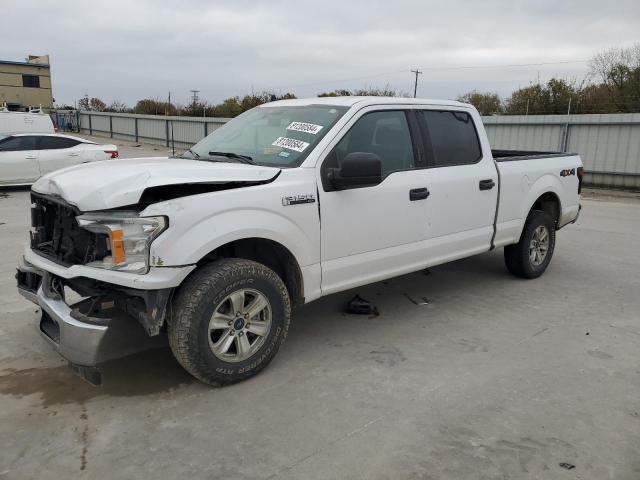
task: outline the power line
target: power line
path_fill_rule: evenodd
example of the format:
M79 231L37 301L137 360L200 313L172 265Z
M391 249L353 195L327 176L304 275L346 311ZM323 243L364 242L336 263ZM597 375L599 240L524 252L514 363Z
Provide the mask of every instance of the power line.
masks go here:
M526 67L537 66L558 65L582 63L585 63L589 60L567 60L569 61L547 62L533 63L513 64L491 65L456 66L454 67L427 67L423 70L436 71L447 71L471 69L489 69L512 68Z
M566 60L562 61L512 64L478 65L442 66L417 68L417 70L428 71L445 71L468 70L497 69L517 68L543 66L576 64L581 63L587 63L589 60ZM355 77L320 81L298 84L294 84L271 88L279 89L298 88L302 87L323 85L361 80L365 80L382 77L389 76L406 72L406 70L395 70L386 72L376 73L368 75ZM411 73L416 73L412 69Z
M373 78L377 78L406 72L406 69L389 72L381 73L349 78L345 78L336 80L328 80L316 82L300 84L291 85L287 85L282 87L276 87L280 89L287 88L296 88L310 86L320 85L324 85L332 83L336 83L347 82L358 80L365 80Z
M190 90L190 91L192 94L192 109L193 107L194 111L198 101L198 96L199 90Z

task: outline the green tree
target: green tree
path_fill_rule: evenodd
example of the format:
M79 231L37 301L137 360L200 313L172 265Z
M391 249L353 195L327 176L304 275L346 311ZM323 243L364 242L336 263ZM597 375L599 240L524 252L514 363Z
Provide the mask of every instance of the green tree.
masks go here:
M342 89L336 89L336 90L329 92L324 92L319 94L318 97L332 97L347 96L351 96L353 95L350 90Z
M277 94L273 92L266 91L258 94L245 95L241 98L238 96L225 99L223 102L212 107L213 113L216 117L234 117L250 109L268 102L286 99L295 99L296 97L293 93Z
M481 115L493 115L502 113L503 109L501 100L497 93L486 92L482 92L475 90L471 91L458 97L457 100L466 103L470 103L478 110Z
M545 84L532 84L527 87L521 88L513 92L511 96L505 101L505 113L514 115L535 114L566 114L571 101L571 112L576 113L580 113L580 101L581 87L574 82L561 79L552 78Z
M132 111L137 114L160 115L169 115L173 116L178 114L178 109L176 105L172 103L171 106L167 101L162 101L157 98L146 98L138 101Z
M409 95L405 92L399 91L394 89L388 84L381 88L370 86L365 86L365 87L353 90L343 89L337 89L329 92L325 92L318 94L318 97L327 97L350 96L376 96L399 97L408 97Z

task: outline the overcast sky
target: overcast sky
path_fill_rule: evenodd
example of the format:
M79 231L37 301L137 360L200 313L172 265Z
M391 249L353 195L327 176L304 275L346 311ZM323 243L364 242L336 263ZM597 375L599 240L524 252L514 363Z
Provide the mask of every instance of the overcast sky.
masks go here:
M214 103L230 96L265 90L290 91L301 97L335 89L386 85L411 94L413 89L412 67L425 70L419 81L418 97L451 98L472 89L494 91L503 96L539 77L543 81L553 76L582 79L588 72L587 63L491 69L455 69L462 67L588 60L597 51L616 46L628 46L640 40L640 0L509 1L301 0L230 1L198 0L111 0L99 2L55 0L4 0L12 5L4 9L0 45L0 59L21 60L29 54L51 54L54 97L58 103L72 103L85 94L131 104L143 97L166 97L168 90L178 102L187 103L190 89L199 89L201 97Z

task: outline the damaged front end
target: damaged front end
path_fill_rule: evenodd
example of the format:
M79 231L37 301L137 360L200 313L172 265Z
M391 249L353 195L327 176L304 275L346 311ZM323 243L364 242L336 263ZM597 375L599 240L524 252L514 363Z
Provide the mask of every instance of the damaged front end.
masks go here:
M93 384L99 384L101 379L96 366L103 362L149 347L149 337L158 335L165 323L167 308L174 288L138 289L105 282L82 276L65 278L25 261L19 267L16 276L19 293L40 307L41 314L37 324L38 330L56 350L74 366L74 370ZM96 221L81 223L88 216L59 198L32 193L32 222L30 247L32 252L58 266L69 268L79 265L111 270L140 271L148 268L148 264L140 259L149 253L143 249L149 244L135 232L129 236L143 246L137 249L126 243L126 232L139 227L132 215L126 216L118 211L106 222L95 227ZM117 258L118 238L123 249L128 246L129 258ZM112 232L121 234L117 238Z
M84 278L64 279L26 263L18 267L16 277L19 293L40 307L40 317L37 321L37 328L44 338L74 367L74 371L94 385L101 384L101 376L97 366L108 360L121 357L157 345L148 338L159 334L164 321L173 289L142 290L120 287Z

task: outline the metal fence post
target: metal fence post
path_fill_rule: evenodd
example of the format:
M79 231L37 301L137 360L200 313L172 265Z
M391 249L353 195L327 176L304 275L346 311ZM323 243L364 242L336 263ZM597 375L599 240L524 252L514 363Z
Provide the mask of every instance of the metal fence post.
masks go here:
M204 122L204 137L207 137L208 133L208 124L205 120Z
M169 120L167 119L165 119L165 130L166 146L168 149L169 145Z
M563 138L562 152L566 153L568 149L569 131L570 127L570 123L568 122L564 125Z
M112 119L113 119L112 115L109 115L109 124L110 138L113 138L113 126Z
M139 141L138 122L138 118L136 117L134 117L134 124L135 138L135 142L138 143Z
M90 135L93 135L92 124L92 118L91 113L88 113L89 127L89 131Z

